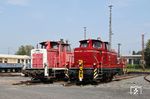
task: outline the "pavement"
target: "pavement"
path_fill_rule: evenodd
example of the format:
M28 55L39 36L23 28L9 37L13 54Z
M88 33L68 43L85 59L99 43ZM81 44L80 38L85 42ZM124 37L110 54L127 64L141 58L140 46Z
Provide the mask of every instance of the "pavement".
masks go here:
M0 99L150 99L150 83L145 81L143 78L145 76L141 76L124 80L118 81L113 81L109 83L105 83L94 86L95 85L77 86L76 85L70 86L63 86L61 81L61 83L59 83L59 82L51 84L44 84L28 85L30 86L24 85L13 85L13 83L17 83L21 81L25 81L31 79L26 77L22 77L16 76L18 77L0 77Z

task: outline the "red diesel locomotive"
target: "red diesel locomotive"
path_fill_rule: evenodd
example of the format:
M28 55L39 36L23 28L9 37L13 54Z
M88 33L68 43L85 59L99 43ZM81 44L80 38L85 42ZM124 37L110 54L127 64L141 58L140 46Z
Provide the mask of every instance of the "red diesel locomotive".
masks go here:
M113 76L122 72L123 71L123 67L124 65L122 60L120 58L118 61L117 57L117 53L114 51L108 49L109 45L109 43L108 42L104 42L100 40L94 39L89 39L87 40L81 40L80 42L80 46L74 49L74 65L72 65L69 69L68 73L70 81L78 81L82 82L87 81L99 81L97 80L103 81L107 81L107 82L112 80Z
M73 62L73 53L71 52L70 43L69 45L67 41L65 43L62 38L60 41L50 41L42 42L40 43L41 47L41 48L32 49L31 52L31 67L24 70L23 71L24 74L33 78L36 79L44 80L48 78L50 79L53 78L65 78L65 74L64 72L70 67Z

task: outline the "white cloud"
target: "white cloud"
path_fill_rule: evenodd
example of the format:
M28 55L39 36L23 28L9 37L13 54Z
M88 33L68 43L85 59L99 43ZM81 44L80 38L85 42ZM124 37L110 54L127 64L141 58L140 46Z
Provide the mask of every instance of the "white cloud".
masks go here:
M30 0L7 0L7 3L10 4L15 5L24 6L28 5L29 1Z

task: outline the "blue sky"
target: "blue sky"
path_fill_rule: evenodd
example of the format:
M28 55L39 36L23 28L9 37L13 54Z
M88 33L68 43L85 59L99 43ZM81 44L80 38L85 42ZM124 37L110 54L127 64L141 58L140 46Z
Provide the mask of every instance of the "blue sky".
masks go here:
M87 26L87 38L96 38L100 36L102 40L108 41L109 11L108 5L111 4L114 6L112 10L113 14L112 15L112 30L114 34L112 39L113 43L113 48L117 50L117 44L120 43L122 44L121 49L122 54L128 54L134 50L137 51L141 49L141 34L145 32L145 42L150 38L150 8L149 3L150 5L150 0L0 0L0 53L8 53L8 49L10 54L14 54L14 53L20 45L30 44L35 46L38 42L48 40L57 40L63 38L69 40L73 48L77 46L79 40L83 39L83 27Z

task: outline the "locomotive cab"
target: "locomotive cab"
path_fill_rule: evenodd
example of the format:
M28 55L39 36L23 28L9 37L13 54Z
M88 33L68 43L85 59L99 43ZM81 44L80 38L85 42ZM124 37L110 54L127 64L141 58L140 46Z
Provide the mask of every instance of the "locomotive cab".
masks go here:
M47 42L42 42L40 43L41 47L39 50L39 48L35 49L34 48L31 52L31 58L32 68L44 68L44 64L48 65L49 68L64 68L64 66L67 62L71 61L69 59L70 56L68 55L72 55L70 45L71 44L65 43L62 41L57 41L59 42L53 41L45 41Z
M101 56L102 52L105 48L103 42L101 40L91 39L87 39L89 40L84 40L80 41L80 43L79 47L74 49L74 63L73 68L72 66L69 70L70 79L77 79L80 81L88 81L93 80L93 76L94 70L95 68L99 68L101 64L101 60L102 58ZM79 79L78 78L79 76Z
M78 60L83 60L85 67L86 68L93 68L93 64L99 64L101 59L101 52L104 48L103 46L103 42L99 40L91 39L87 40L84 40L80 41L80 46L77 48L75 48L74 53L75 66L76 65L78 65Z
M39 69L37 68L41 69L44 68L44 65L48 65L48 56L49 58L48 53L50 50L53 51L51 50L56 51L58 50L58 42L54 41L49 42L51 41L46 41L44 42L38 43L40 44L40 48L38 48L31 50L31 68L35 68Z

